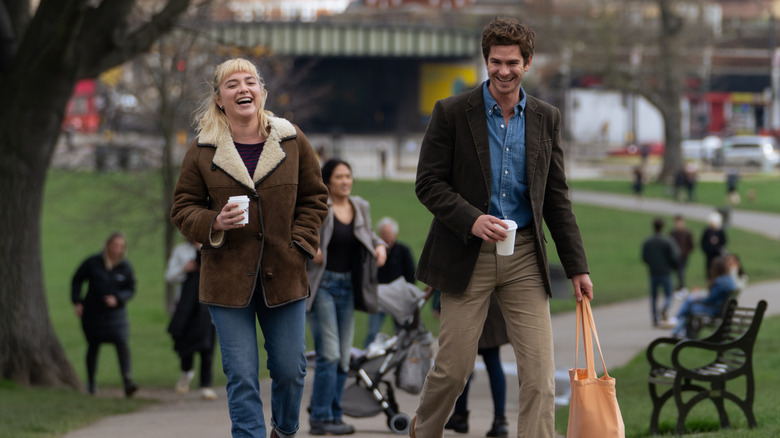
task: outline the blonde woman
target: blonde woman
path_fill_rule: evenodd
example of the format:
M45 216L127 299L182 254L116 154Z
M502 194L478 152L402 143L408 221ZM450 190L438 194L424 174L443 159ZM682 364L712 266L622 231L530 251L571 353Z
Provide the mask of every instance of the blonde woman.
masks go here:
M187 239L203 243L199 300L207 304L217 331L223 362L223 369L228 379L227 390L233 437L266 438L266 430L258 383L259 355L255 321L259 322L263 335L272 385L271 402L271 437L293 437L299 428L299 414L305 374L305 314L308 289L305 263L317 253L319 242L318 231L327 212L327 189L322 181L315 152L301 131L287 120L275 117L264 109L267 94L256 66L248 60L239 58L226 61L217 66L209 95L196 115L198 136L185 155L175 192L171 219ZM248 223L243 223L245 212L228 198L241 195L249 197Z
M87 389L90 394L97 393L96 375L100 344L111 343L116 346L126 396L130 398L138 389L131 376L131 359L128 345L129 325L125 306L135 293L136 281L132 265L125 259L127 243L125 236L117 231L108 237L101 253L88 257L77 269L72 279L71 296L76 315L80 318L83 330L88 343L86 362L88 382ZM82 296L83 282L88 282L87 294Z

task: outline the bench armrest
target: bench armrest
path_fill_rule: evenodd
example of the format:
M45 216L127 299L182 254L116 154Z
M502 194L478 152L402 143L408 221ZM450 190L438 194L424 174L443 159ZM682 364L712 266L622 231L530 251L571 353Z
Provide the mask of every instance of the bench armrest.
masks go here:
M682 341L678 338L668 337L659 337L652 341L648 346L646 351L646 355L647 359L651 366L651 370L662 368L668 368L671 366L662 363L655 359L655 354L654 350L661 345L675 345Z

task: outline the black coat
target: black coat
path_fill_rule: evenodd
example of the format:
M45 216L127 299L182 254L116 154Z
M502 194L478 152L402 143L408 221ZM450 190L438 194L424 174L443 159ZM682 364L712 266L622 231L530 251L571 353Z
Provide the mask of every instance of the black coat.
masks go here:
M214 329L208 308L198 300L200 273L196 271L188 274L182 285L180 298L168 327L168 331L174 339L174 349L181 357L199 351L212 350L214 343Z
M86 259L76 271L72 279L71 299L74 304L79 303L83 304L82 327L88 342L108 342L127 341L129 336L129 327L126 309L126 304L135 294L136 280L132 266L127 260L123 260L112 269L107 271L102 254L96 254ZM113 308L107 307L104 302L104 296L114 295L119 303ZM86 295L82 297L82 287L85 280L89 283Z

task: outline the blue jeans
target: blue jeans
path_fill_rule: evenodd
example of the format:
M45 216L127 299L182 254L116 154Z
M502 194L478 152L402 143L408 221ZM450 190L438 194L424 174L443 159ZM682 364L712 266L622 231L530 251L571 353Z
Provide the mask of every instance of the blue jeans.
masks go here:
M299 417L306 370L305 347L305 300L300 300L277 307L267 308L262 298L255 295L246 308L231 308L208 306L216 328L222 355L223 369L227 378L227 392L233 437L267 438L259 385L259 354L255 318L259 321L268 358L266 364L272 380L271 399L271 424L281 436L294 436L299 427Z
M686 329L688 319L695 314L716 317L718 314L719 309L712 307L700 302L700 300L693 296L688 296L679 309L677 315L678 323L672 333L672 336L677 337L688 336Z
M654 325L657 325L659 321L657 305L657 291L658 287L662 287L664 292L665 299L662 309L664 316L669 308L671 303L672 283L671 275L666 275L664 276L650 276L651 307L652 320Z
M311 402L311 424L334 420L342 420L341 401L346 380L354 334L354 300L350 273L338 273L325 270L309 314L309 322L315 345L316 363Z

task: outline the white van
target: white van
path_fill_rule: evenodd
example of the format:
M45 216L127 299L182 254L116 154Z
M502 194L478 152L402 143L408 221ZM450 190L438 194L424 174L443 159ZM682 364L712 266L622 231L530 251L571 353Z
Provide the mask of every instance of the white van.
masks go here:
M741 165L762 166L766 163L775 166L780 162L780 154L778 154L778 146L774 137L768 136L735 136L724 139L717 158L718 164L722 165L743 166Z
M722 141L719 137L710 135L701 139L693 139L683 140L681 144L682 153L684 160L695 160L710 164L716 157L717 152L722 146Z

